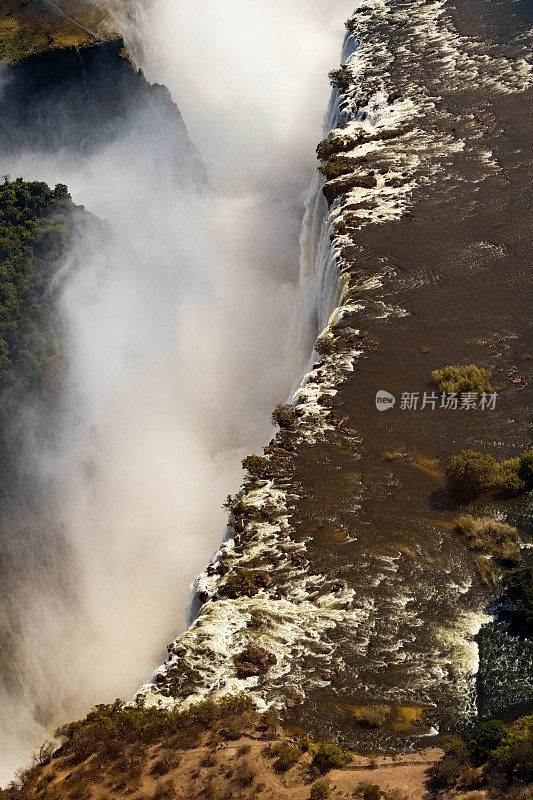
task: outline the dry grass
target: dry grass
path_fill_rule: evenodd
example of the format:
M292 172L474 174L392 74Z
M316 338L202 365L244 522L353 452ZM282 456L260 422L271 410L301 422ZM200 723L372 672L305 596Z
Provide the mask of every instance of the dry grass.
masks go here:
M481 578L484 584L488 586L495 586L497 581L496 572L493 562L491 558L480 557L475 559L476 567Z
M391 712L390 707L385 705L371 705L362 707L355 712L354 716L358 723L371 727L381 727L389 716Z
M466 536L472 549L482 551L505 561L518 562L520 558L520 550L518 542L518 532L515 527L499 521L490 517L475 517L471 515L461 515L455 521L457 529Z

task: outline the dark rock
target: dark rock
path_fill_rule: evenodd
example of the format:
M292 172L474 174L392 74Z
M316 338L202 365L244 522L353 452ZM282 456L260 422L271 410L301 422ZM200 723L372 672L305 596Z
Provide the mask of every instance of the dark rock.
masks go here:
M234 659L238 677L243 678L260 675L266 673L270 667L277 663L277 659L274 654L259 646L249 646Z
M260 571L252 571L240 570L228 577L224 585L220 588L219 593L224 596L234 599L244 596L252 597L258 593L261 588L266 588L271 585L272 579L267 573Z
M363 188L375 188L377 185L377 180L373 173L363 174L355 174L345 176L326 183L323 188L323 192L330 206L339 197L358 187Z

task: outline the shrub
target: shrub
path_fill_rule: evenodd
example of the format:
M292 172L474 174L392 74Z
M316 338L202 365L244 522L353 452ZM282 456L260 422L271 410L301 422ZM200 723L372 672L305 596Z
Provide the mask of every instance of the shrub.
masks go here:
M351 137L335 136L330 135L329 137L321 141L317 146L316 150L318 159L321 161L326 161L331 158L335 154L353 149L356 145L357 141Z
M286 742L282 742L274 748L274 752L277 757L274 767L278 772L282 772L287 771L295 765L299 760L302 754L299 748Z
M502 741L506 733L506 728L505 723L501 720L492 720L487 722L479 723L475 726L468 741L471 756L474 763L481 764L485 763L492 751L496 749Z
M527 487L533 486L533 450L522 453L519 458L520 464L518 471L519 476L525 483Z
M378 727L382 726L389 715L391 710L389 706L383 705L371 705L360 708L355 714L355 719L361 724L371 727Z
M435 770L435 783L438 788L446 788L455 784L461 775L465 767L465 763L452 756L445 756L441 762L437 766Z
M336 348L335 341L333 337L329 335L325 335L318 338L315 343L314 348L318 355L323 356L331 355L336 352Z
M382 793L379 786L375 784L366 784L363 788L363 800L380 800Z
M489 370L472 365L467 366L448 366L442 369L437 369L432 372L432 379L439 391L449 394L454 393L468 392L469 391L478 393L494 391L489 383L492 375Z
M153 765L151 771L153 775L163 776L180 765L181 757L176 753L170 750L164 751Z
M446 470L447 477L454 492L465 500L470 500L484 493L493 492L503 495L514 495L532 487L532 481L530 476L532 456L533 451L524 452L519 457L501 462L497 462L491 455L469 450L465 450L450 458Z
M157 785L154 795L154 800L170 800L176 797L177 794L175 782L170 779Z
M315 782L311 788L310 795L310 800L327 800L331 795L331 788L329 784L326 780L322 780Z
M468 500L492 489L497 473L498 465L493 456L473 451L462 451L450 459L446 468L446 474L453 490L459 495Z
M319 743L312 764L322 774L334 768L340 768L351 762L353 758L352 754L343 750L336 745L327 743Z
M353 173L357 164L368 160L365 158L355 158L346 156L334 155L328 160L326 164L319 167L318 171L325 177L327 181L333 180L347 174Z
M516 561L520 560L520 550L518 542L518 532L515 527L489 517L474 517L470 515L461 515L455 521L456 526L468 539L472 549L485 551L503 560Z
M494 564L491 558L481 557L475 559L476 567L483 583L488 586L495 586L497 582L496 570L495 569Z
M268 709L262 714L261 721L262 725L269 731L275 731L280 724L280 719L278 713L273 709Z
M266 458L253 454L243 459L242 464L243 468L253 477L262 477L268 473L270 469L270 462Z
M353 84L353 74L348 66L344 66L338 69L330 71L328 76L332 87L339 89L341 91L348 89Z
M531 636L533 632L533 567L528 566L506 572L503 577L503 581L509 598L515 609L515 612L519 622L524 628L526 635Z
M527 782L533 781L533 716L528 716L519 719L507 726L506 734L495 751L491 753L491 768Z
M295 428L297 421L297 415L294 407L289 404L278 404L275 408L271 416L272 423L279 426L281 428L291 430Z

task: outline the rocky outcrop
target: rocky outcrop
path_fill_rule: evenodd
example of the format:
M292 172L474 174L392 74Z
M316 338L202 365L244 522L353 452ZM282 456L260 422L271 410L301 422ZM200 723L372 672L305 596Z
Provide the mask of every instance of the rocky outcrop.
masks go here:
M0 150L5 157L26 150L55 153L64 149L73 154L86 155L134 131L142 146L164 148L169 169L183 170L185 164L193 171L203 171L201 157L189 138L181 115L165 86L149 83L126 55L122 38L110 40L77 48L54 49L27 57L15 64L5 65L3 91L0 96ZM154 130L159 138L154 143Z
M371 171L370 173L362 174L355 173L343 176L326 183L323 188L323 192L330 206L332 205L335 200L355 188L364 188L371 189L377 187L377 179Z
M249 646L235 657L235 662L238 678L246 678L261 675L267 672L270 667L278 662L274 654L259 646Z

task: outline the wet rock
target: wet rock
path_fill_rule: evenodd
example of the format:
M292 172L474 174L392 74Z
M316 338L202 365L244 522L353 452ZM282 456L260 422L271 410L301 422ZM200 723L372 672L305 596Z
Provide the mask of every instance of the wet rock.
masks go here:
M355 174L344 176L326 183L323 188L323 192L330 206L339 197L358 187L361 188L375 188L377 185L377 179L373 173Z
M246 678L263 674L267 672L271 666L277 663L277 659L274 654L259 646L249 646L238 655L234 659L237 671L238 678Z
M267 573L260 571L253 571L239 570L234 574L230 575L223 586L219 588L219 593L224 596L233 599L245 596L251 597L256 595L262 588L266 588L271 585L272 579Z

